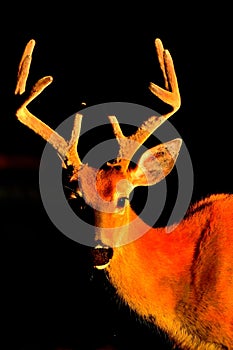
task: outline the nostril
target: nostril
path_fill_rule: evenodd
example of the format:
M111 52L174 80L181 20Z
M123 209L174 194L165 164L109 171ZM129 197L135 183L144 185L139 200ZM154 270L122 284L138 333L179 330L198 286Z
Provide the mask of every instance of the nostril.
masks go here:
M103 246L99 244L95 246L95 249L98 249L99 253L103 254L107 256L108 256L109 259L111 259L113 255L113 249L111 247L107 246Z
M97 249L107 248L109 247L104 247L101 243L101 241L98 241L98 242L94 248Z

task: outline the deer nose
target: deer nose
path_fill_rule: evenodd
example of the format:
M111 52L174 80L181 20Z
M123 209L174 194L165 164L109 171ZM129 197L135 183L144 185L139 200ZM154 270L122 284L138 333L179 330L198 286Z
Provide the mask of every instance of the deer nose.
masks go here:
M111 247L103 246L99 244L98 244L93 248L91 250L91 259L94 267L98 269L103 269L107 267L108 266L113 255L113 250Z

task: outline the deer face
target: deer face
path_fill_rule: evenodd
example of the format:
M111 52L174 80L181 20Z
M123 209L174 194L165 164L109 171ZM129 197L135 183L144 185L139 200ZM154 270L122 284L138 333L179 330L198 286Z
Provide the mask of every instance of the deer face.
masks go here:
M52 76L47 76L42 78L35 84L26 100L16 112L18 120L36 132L52 145L62 160L62 164L64 168L72 169L72 173L68 180L72 188L72 196L74 200L83 200L80 210L87 207L91 208L91 216L89 211L86 217L93 216L96 245L96 252L100 249L110 249L129 242L128 236L138 227L130 224L135 220L135 215L130 206L129 197L133 189L138 186L149 186L158 183L170 172L174 165L181 145L181 139L176 139L154 147L143 154L134 169L130 168L130 163L133 156L139 148L158 127L180 108L180 95L173 62L169 51L163 48L161 40L155 39L155 45L161 70L163 74L165 85L165 90L154 83L150 83L149 88L151 92L163 101L171 106L171 111L161 116L151 116L144 122L133 135L128 136L124 135L115 116L109 116L116 139L119 145L119 152L115 162L100 169L91 168L88 164L83 164L78 154L78 142L82 118L81 114L76 114L70 140L67 141L39 119L34 116L28 109L29 103L37 97L52 81ZM19 65L18 76L15 94L20 94L24 93L31 62L32 54L36 41L30 40L26 47ZM104 266L109 260L109 254L103 254L108 257L98 262L97 266Z
M109 163L101 169L96 169L84 164L77 173L77 178L73 176L73 180L77 184L76 188L72 195L73 200L82 200L92 211L94 220L93 224L95 232L96 249L93 254L98 256L98 263L101 263L101 253L103 257L103 264L95 266L98 267L106 266L112 253L111 249L121 245L130 240L130 236L132 233L132 227L131 223L135 220L136 215L133 211L130 205L130 195L134 188L138 186L148 186L156 184L160 181L172 170L178 155L181 144L181 139L176 139L159 145L144 152L135 168L126 168L120 163L124 164L124 161L114 164Z

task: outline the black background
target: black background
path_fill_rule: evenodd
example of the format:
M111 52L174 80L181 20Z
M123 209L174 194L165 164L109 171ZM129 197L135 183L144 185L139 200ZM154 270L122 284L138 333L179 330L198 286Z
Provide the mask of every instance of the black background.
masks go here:
M101 103L116 101L138 103L162 113L166 107L148 91L148 82L163 83L154 47L154 38L159 37L170 51L174 60L182 101L181 109L170 120L181 135L189 150L195 174L194 181L193 202L211 193L232 192L231 149L232 130L231 123L232 111L231 80L232 75L231 32L231 20L228 15L229 11L225 6L208 7L204 10L200 4L172 7L167 3L162 10L155 2L151 8L144 6L128 8L112 3L109 7L89 4L83 5L77 3L75 8L66 4L53 6L50 10L37 4L26 9L15 5L2 11L1 34L1 63L0 86L1 120L0 155L8 158L8 165L1 164L0 186L2 194L0 198L2 227L1 231L2 271L1 285L2 295L1 317L4 325L2 341L5 349L54 349L58 346L75 349L98 349L108 344L118 349L153 349L161 346L165 348L163 335L153 330L125 306L117 301L114 293L102 273L93 272L89 265L85 249L62 235L48 219L40 199L38 179L39 158L46 143L16 120L15 111L22 99L14 96L18 63L26 43L33 37L36 41L28 87L44 75L53 75L54 81L30 108L33 113L54 128L72 114L82 109L83 100L89 106ZM9 165L14 156L35 157L35 165L32 169Z

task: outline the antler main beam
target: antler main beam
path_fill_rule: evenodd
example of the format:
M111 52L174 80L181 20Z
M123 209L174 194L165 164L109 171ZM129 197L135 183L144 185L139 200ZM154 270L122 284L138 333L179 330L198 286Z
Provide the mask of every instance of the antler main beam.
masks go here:
M140 147L158 127L179 109L181 103L179 90L175 71L172 58L168 50L164 49L163 45L160 39L155 39L155 45L160 66L163 74L165 85L165 90L154 83L150 83L149 88L151 92L164 102L172 107L171 111L161 116L152 116L140 126L136 132L128 137L124 136L117 120L115 116L108 116L113 127L114 133L119 144L119 150L117 162L121 163L123 171L128 169L129 164L133 156ZM19 121L30 128L53 146L53 147L59 154L63 160L63 166L71 164L76 172L82 165L77 150L77 146L81 128L82 114L75 114L73 129L70 141L67 141L61 136L29 111L27 107L54 79L50 76L46 76L38 80L33 87L28 97L17 111L16 115ZM32 59L32 55L35 44L35 40L30 40L26 46L19 65L16 89L15 94L22 94L24 93Z
M115 116L110 116L109 118L113 128L113 130L120 147L118 155L118 161L122 163L126 171L133 156L140 147L158 127L179 109L181 102L177 79L172 58L168 50L164 49L163 45L160 39L155 39L155 45L159 62L163 75L165 83L165 89L162 88L151 82L149 86L150 91L164 102L172 107L172 110L166 114L161 116L152 116L140 126L136 132L132 135L127 137L123 135L121 128Z
M31 101L35 99L54 79L50 76L46 76L37 81L37 82L33 87L29 95L29 96L16 112L16 115L19 121L31 129L52 145L57 151L67 165L72 165L75 169L79 168L82 164L77 152L77 145L81 127L82 115L78 114L75 115L73 129L70 141L68 142L61 136L30 112L27 107ZM23 53L19 66L15 94L23 94L25 90L30 68L33 50L35 45L35 40L31 39L27 44Z

